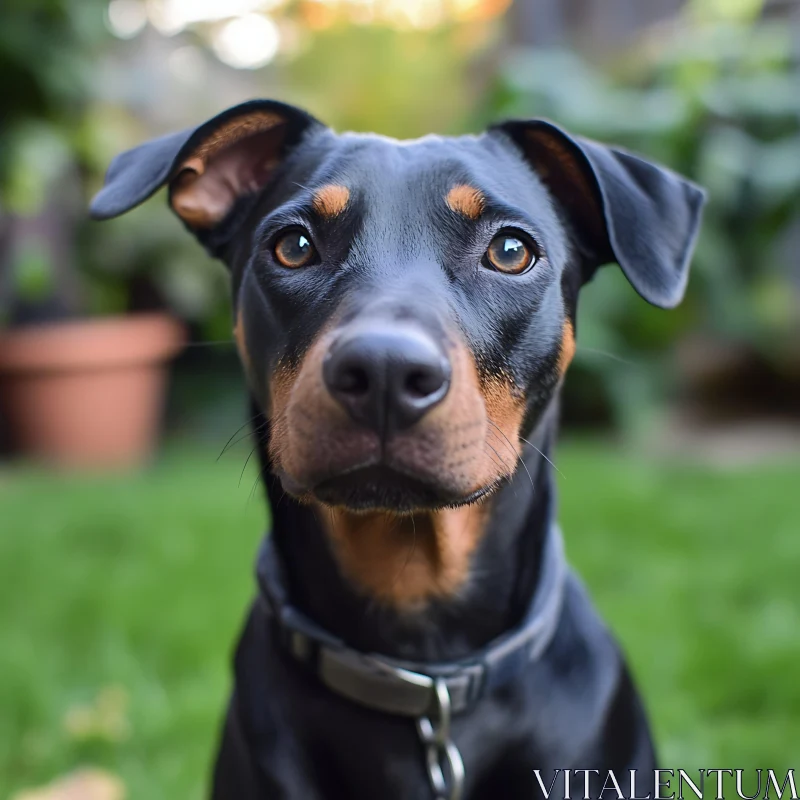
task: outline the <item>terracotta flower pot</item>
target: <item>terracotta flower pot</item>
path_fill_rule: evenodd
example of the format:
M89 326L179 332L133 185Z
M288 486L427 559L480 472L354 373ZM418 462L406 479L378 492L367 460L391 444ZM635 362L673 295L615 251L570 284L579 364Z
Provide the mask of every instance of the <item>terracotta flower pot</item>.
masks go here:
M157 439L167 375L167 361L177 353L184 340L183 328L177 321L162 313L62 323L25 328L0 334L0 397L14 444L23 454L62 467L127 467L139 465L150 455Z

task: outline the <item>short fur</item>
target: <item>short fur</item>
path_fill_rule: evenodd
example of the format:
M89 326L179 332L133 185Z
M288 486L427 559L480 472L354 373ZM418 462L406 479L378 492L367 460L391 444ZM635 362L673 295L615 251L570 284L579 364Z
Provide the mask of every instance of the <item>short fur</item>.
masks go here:
M168 184L173 208L208 250L228 265L232 279L236 339L250 386L256 439L273 520L272 532L294 606L353 648L421 662L462 659L518 624L536 589L542 542L554 495L550 459L556 433L559 387L574 352L578 290L604 262L617 261L639 294L654 305L672 308L683 296L704 193L677 175L621 150L575 137L542 120L507 122L480 135L399 142L376 135L336 134L307 114L281 102L255 101L229 110L196 128L156 140L116 158L91 209L97 219L119 215ZM363 709L332 693L287 656L255 603L235 655L236 682L214 775L214 800L300 799L413 800L432 797L413 721ZM540 797L534 769L549 777L554 769L653 770L655 760L647 722L620 652L576 582L569 585L556 636L526 675L483 698L472 712L454 722L453 735L466 763L465 800ZM448 367L444 395L414 424L364 423L326 384L325 367L342 340L361 336L366 342L388 335L437 351ZM530 242L538 261L519 275L492 270L484 255L492 237L504 231ZM313 240L317 256L306 266L288 270L275 260L275 240L299 227Z

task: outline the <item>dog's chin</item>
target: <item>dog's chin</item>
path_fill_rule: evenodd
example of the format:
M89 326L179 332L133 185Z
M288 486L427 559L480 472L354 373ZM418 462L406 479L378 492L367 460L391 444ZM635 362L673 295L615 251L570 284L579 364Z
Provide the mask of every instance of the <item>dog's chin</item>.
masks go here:
M495 488L496 483L465 494L444 485L410 475L384 465L364 466L323 479L314 485L307 494L325 505L343 508L354 512L387 511L400 514L419 511L458 507L476 502Z

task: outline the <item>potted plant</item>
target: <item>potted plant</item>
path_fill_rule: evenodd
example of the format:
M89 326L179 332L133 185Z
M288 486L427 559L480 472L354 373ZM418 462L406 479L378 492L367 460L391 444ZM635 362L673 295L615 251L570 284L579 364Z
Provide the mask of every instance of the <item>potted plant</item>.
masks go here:
M1 93L5 124L0 132L0 416L14 451L58 465L102 467L139 465L152 451L158 432L168 361L180 348L184 335L182 325L164 309L171 305L155 291L143 298L142 257L154 257L140 246L127 248L124 263L98 239L86 217L86 196L99 171L91 159L108 157L97 141L108 134L109 125L91 121L98 113L89 90L92 65L107 35L103 27L102 2L95 0L89 6L35 0L15 14L9 28L0 34L0 67L6 79ZM154 264L170 260L171 253L162 247ZM53 47L41 47L46 36Z
M71 321L24 327L0 336L0 396L13 444L20 452L60 466L81 467L132 466L142 463L151 453L156 440L166 377L166 363L180 348L182 338L180 325L167 315L154 314Z
M184 339L183 326L168 312L157 310L128 313L131 301L125 300L118 309L109 297L127 298L135 276L119 276L116 281L106 281L105 293L98 291L84 273L75 273L49 251L63 249L74 229L70 220L47 207L35 218L6 220L5 324L0 330L0 404L13 448L25 456L66 467L126 467L142 463L152 451L157 440L169 361L178 351Z

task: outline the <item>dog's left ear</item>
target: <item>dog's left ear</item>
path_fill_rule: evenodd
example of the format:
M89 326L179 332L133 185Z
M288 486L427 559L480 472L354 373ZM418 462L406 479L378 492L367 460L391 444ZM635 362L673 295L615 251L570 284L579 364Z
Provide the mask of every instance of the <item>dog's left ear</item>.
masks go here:
M627 152L580 137L569 135L553 124L542 120L508 122L491 128L492 133L502 132L511 138L522 151L528 162L566 213L588 261L587 279L598 266L611 261L617 262L636 291L651 304L664 308L672 308L680 302L685 292L690 260L699 228L705 197L703 189L672 172Z
M165 184L169 186L169 199L172 209L199 238L207 243L214 229L224 221L240 198L255 194L266 186L289 151L312 128L324 129L324 125L300 109L276 101L255 100L231 108L199 126L149 141L116 157L109 167L103 187L91 202L90 213L94 219L103 220L118 216L143 202Z

